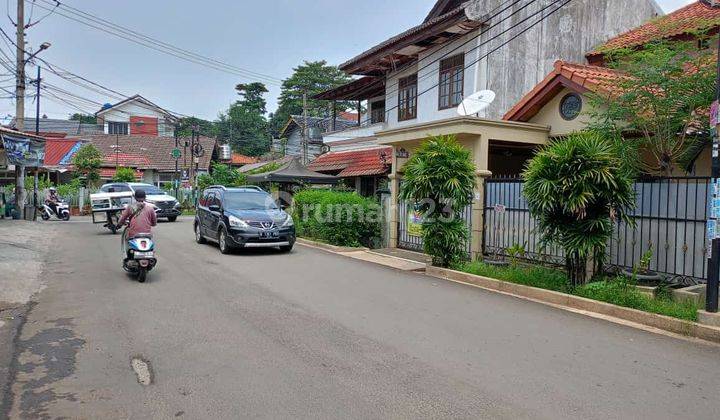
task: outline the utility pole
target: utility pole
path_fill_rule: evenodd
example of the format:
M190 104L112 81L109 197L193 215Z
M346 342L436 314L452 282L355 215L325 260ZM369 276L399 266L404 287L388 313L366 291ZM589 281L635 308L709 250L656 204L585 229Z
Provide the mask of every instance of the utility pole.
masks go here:
M707 222L714 227L711 239L711 254L708 261L707 276L706 303L705 308L707 312L714 313L718 311L718 298L720 275L720 242L718 222L720 218L720 209L715 205L720 197L720 143L718 130L720 126L716 120L716 125L713 137L712 154L712 189L711 219ZM720 108L720 33L718 33L718 50L716 84L715 101L716 113L719 106ZM720 4L716 1L712 1L710 5L714 8L719 8Z
M40 105L41 73L41 68L39 64L37 67L36 90L36 106L35 129L35 134L39 136ZM38 197L39 167L36 167L34 176L33 197L33 204L37 209L38 203ZM35 222L37 215L37 211L33 210L33 219Z
M302 161L303 165L308 165L308 134L307 111L307 94L304 90L303 95L303 116L302 139Z
M17 7L16 30L16 112L16 130L22 132L24 129L24 110L25 88L25 69L24 36L24 0L17 0ZM25 175L25 168L23 164L18 164L16 168L16 190L15 201L22 219L25 218L25 187L24 183Z
M175 195L176 199L178 196L178 192L180 180L178 169L179 157L173 155L175 162L175 171L173 179L174 185ZM174 152L179 149L179 135L178 131L179 129L179 125L176 122L174 132L175 148Z

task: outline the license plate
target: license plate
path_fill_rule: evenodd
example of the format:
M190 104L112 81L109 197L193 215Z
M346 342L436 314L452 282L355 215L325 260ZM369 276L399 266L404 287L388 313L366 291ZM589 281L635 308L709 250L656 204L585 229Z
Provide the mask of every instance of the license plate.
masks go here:
M134 259L139 259L154 258L154 252L135 252L134 255Z
M261 232L260 233L260 238L276 238L279 236L279 232L275 231L263 231Z

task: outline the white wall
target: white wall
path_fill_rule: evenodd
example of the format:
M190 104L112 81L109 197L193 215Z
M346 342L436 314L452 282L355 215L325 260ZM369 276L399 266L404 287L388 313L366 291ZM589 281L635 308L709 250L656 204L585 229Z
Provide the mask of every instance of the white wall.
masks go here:
M100 116L104 121L104 132L108 135L108 122L129 122L131 116L140 117L149 117L158 118L158 136L174 136L174 128L171 124L167 124L165 120L165 114L155 109L149 105L135 101L130 102L114 107L104 112ZM133 128L131 125L129 129L130 134L133 134Z

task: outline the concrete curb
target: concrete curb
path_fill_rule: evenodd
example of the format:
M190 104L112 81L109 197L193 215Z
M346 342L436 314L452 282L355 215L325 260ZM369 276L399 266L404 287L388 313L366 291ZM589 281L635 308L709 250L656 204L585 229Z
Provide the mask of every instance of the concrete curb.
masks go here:
M457 271L428 265L425 273L430 276L442 279L467 283L487 290L499 292L519 297L526 298L542 303L584 311L591 312L624 320L676 334L702 339L716 343L720 343L720 328L714 327L693 322L619 306L563 293L517 284Z
M363 247L349 247L337 246L320 242L315 241L304 238L297 237L295 242L302 244L312 246L339 253L343 253L359 251L369 251L369 248Z

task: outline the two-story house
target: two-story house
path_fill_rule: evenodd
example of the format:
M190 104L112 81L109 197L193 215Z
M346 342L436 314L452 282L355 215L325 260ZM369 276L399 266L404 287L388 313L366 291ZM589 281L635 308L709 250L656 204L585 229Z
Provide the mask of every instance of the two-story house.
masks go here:
M547 142L549 129L545 125L503 120L502 115L548 74L557 59L581 61L585 54L604 41L659 15L661 11L653 0L522 0L509 3L498 0L484 1L438 0L422 23L384 41L340 65L343 71L360 77L345 85L318 95L317 99L366 101L369 116L360 127L329 134L323 141L333 151L333 142L350 142L362 138L357 147L393 146L392 170L390 177L391 201L401 210L407 206L397 200L403 165L416 147L430 135L452 134L472 152L480 178L493 174L517 175L536 146ZM486 89L494 91L497 97L490 107L476 116L458 117L457 107L467 95ZM479 181L470 217L472 224L472 254L480 252L483 183ZM391 211L390 246L403 245L402 216L397 208Z
M97 118L98 125L102 126L105 134L132 135L144 135L164 137L172 137L174 133L174 128L179 119L168 111L153 103L140 95L135 95L115 104L107 104L95 114Z

